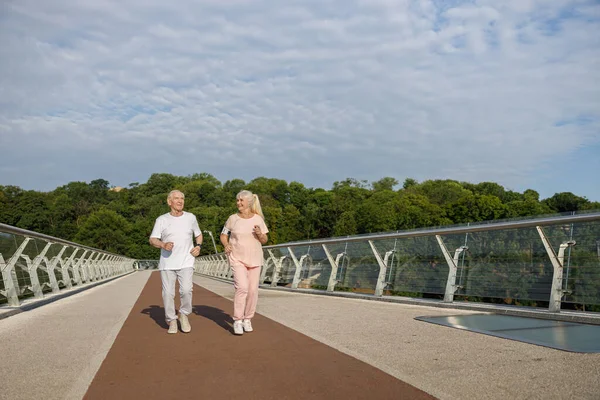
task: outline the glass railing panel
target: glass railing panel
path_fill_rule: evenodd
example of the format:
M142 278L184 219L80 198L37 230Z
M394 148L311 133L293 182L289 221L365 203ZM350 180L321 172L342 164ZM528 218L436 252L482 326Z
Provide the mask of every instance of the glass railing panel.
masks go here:
M456 283L461 287L455 294L463 299L480 301L485 298L495 302L502 302L507 304L540 305L536 303L548 301L552 278L552 266L539 236L535 228L523 228L471 233L466 236L465 244L468 248L459 259L459 269Z
M566 291L563 303L570 303L577 309L591 311L600 311L600 223L586 223L584 224L573 224L569 233L569 238L575 241L575 245L566 249L564 256L563 281L563 287Z
M23 236L12 234L5 234L7 239L4 243L4 247L2 253L4 258L6 262L11 258L18 249L25 239Z
M354 242L343 244L343 255L338 261L338 268L336 276L337 283L334 290L360 293L373 294L376 287L380 268L376 258L367 241L363 242Z
M377 240L373 243L382 259L387 264L385 279L384 295L418 297L437 295L443 295L448 269L436 240L433 236Z
M310 267L307 272L306 278L303 281L302 287L306 288L322 290L326 290L331 272L332 268L321 245L311 246L309 252L309 256L311 260Z

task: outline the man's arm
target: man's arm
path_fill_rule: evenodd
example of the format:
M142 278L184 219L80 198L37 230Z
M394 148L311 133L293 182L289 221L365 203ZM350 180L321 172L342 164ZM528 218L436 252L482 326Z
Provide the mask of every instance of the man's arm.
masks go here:
M200 255L203 238L202 234L200 233L199 235L195 237L195 244L193 248L190 252L191 255L192 253L192 256L197 257Z
M149 240L150 245L152 245L152 246L160 249L164 249L168 251L171 251L173 247L173 243L171 242L163 243L160 239L153 237L152 236Z

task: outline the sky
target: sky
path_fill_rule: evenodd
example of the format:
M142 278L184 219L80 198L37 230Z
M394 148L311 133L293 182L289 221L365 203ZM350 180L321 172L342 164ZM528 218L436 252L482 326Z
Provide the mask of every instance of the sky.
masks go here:
M373 182L387 176L403 180L453 179L475 183L492 180L515 192L534 188L543 199L565 190L600 202L600 0L177 0L3 0L0 11L0 185L17 185L24 189L50 191L69 182L105 179L114 187L146 182L152 173L169 173L181 176L207 172L223 182L238 178L248 181L261 176L328 189L337 181L352 178Z

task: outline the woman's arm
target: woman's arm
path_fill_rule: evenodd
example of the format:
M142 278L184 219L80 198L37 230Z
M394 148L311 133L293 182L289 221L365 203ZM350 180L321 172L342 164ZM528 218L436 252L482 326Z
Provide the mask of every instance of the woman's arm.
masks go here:
M260 243L264 245L268 241L268 237L266 233L262 233L261 229L259 225L255 225L253 231L254 234L257 239Z
M220 240L224 247L224 249L226 253L230 253L231 251L231 247L229 243L229 235L222 233L220 236Z

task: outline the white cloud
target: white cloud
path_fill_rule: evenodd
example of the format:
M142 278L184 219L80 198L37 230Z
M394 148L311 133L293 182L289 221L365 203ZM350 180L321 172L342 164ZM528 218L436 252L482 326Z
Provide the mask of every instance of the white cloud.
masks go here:
M347 177L376 180L383 176L496 181L514 189L535 188L547 196L565 189L558 183L553 187L536 187L537 177L561 167L555 160L575 154L580 148L597 144L600 138L600 34L600 6L595 1L391 1L208 1L109 1L23 0L8 3L0 24L0 146L12 149L0 162L0 183L46 190L73 180L104 178L116 185L145 180L153 172L189 173L211 172L221 180L267 176L300 181L309 186L329 187L332 182ZM579 194L600 199L598 188ZM23 166L16 174L14 164Z

